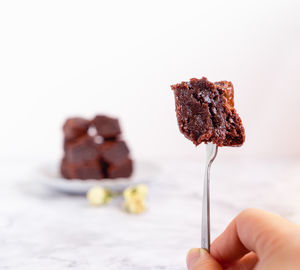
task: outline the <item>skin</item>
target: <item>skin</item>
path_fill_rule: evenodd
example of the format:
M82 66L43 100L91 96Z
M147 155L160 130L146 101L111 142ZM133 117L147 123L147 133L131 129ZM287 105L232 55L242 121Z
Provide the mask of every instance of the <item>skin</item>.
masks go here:
M256 209L247 209L234 218L223 233L212 243L210 255L205 249L191 249L187 256L187 265L189 270L248 270L252 269L257 270L292 270L300 269L300 226L296 225L277 215Z

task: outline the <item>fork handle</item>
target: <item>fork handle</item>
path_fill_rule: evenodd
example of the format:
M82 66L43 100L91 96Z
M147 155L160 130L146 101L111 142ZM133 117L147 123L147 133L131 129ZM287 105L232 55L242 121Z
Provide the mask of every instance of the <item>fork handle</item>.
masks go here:
M210 162L206 164L205 174L203 192L202 213L202 229L201 244L201 248L203 248L210 252L210 172L211 162Z

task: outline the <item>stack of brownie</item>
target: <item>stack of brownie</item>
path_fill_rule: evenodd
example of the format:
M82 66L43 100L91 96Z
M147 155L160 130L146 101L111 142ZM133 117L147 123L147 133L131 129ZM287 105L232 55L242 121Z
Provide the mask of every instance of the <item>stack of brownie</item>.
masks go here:
M67 119L63 127L64 137L64 156L61 163L61 173L64 178L71 179L101 179L108 178L112 179L117 178L130 177L133 170L133 163L130 157L128 148L125 142L120 138L121 134L121 131L118 119L113 118L102 115L97 115L93 120L89 120L78 117Z

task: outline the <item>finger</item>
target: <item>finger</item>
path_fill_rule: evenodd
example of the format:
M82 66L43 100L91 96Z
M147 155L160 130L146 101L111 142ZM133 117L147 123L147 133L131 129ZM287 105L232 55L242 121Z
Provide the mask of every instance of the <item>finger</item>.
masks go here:
M187 256L187 264L188 270L221 270L223 269L219 263L204 249L198 249L195 248L190 250Z
M291 231L291 227L296 225L294 225L279 216L260 210L254 209L248 209L239 214L229 225L226 229L213 243L211 247L211 254L223 265L230 264L241 258L250 251L257 252L258 256L262 256L265 254L280 247L280 239L284 238L285 235Z
M210 251L211 251L212 256L216 258L223 266L226 266L231 264L237 260L241 258L246 254L250 252L249 249L244 246L241 241L237 232L236 223L236 217L229 225L221 235L212 243Z
M258 257L257 256L254 252L250 252L230 266L225 268L227 270L251 270L254 268L258 261Z

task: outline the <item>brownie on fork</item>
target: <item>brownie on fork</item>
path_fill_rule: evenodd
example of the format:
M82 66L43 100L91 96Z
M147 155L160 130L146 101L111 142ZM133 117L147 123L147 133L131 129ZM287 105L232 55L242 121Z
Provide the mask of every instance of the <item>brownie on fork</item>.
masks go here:
M175 96L176 112L179 127L181 132L196 145L198 145L203 142L206 143L211 142L219 146L239 146L243 144L245 140L245 132L241 120L234 107L234 94L232 82L222 81L213 83L208 81L205 77L201 79L192 78L189 82L184 82L177 84L171 86Z

